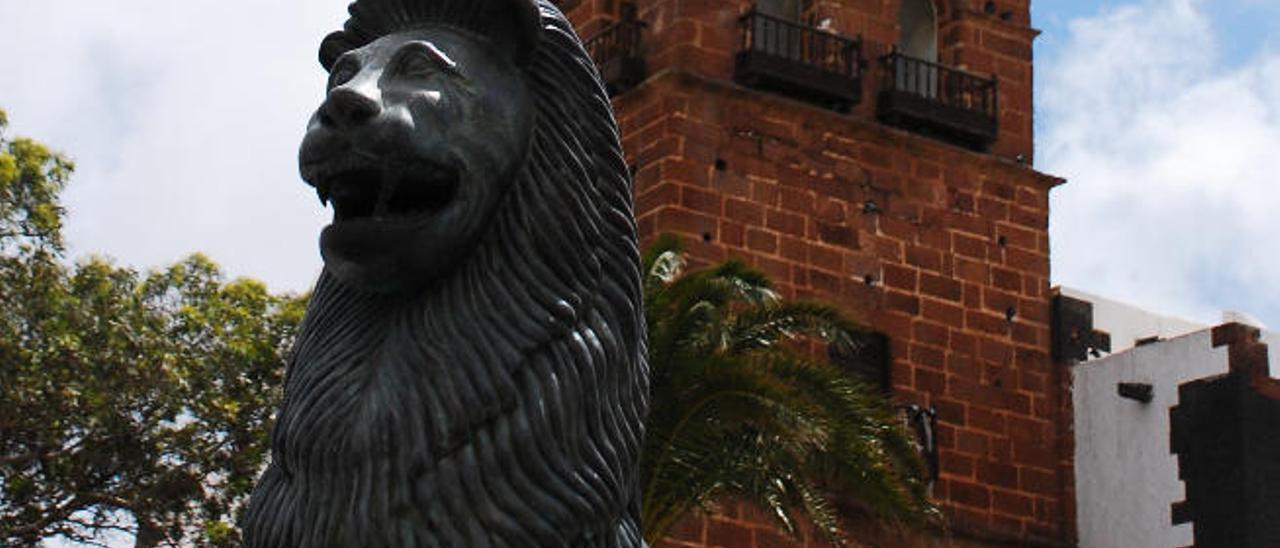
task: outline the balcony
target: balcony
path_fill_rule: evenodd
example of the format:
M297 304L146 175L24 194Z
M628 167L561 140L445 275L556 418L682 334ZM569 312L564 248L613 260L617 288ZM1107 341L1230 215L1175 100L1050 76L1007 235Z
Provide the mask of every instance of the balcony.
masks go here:
M994 77L988 78L894 52L880 59L884 69L884 81L878 98L877 115L882 122L939 138L978 150L985 150L998 136L997 82Z
M844 112L861 100L861 39L852 39L830 32L760 13L753 8L739 19L743 44L735 59L735 81L745 86L774 91Z
M624 3L621 7L621 16L618 21L596 33L584 42L587 51L596 64L610 98L634 87L644 80L647 70L644 58L641 53L641 33L646 24L638 20L634 4Z

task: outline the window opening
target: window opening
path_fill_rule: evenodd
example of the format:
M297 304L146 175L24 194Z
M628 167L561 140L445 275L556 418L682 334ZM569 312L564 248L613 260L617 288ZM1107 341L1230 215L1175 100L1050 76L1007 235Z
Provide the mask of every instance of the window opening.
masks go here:
M932 0L902 0L899 16L900 33L899 51L906 56L926 63L911 63L907 60L898 57L899 65L896 69L898 89L908 90L924 97L936 98L938 86L938 70L933 64L937 62L937 19Z

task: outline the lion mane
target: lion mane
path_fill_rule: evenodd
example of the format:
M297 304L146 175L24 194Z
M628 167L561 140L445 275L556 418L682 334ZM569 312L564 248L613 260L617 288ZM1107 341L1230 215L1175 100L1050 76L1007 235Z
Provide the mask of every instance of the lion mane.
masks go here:
M592 63L565 17L546 0L538 0L540 37L521 68L535 96L536 122L521 173L468 258L449 274L413 296L379 295L348 285L326 270L321 274L288 363L283 400L272 435L272 460L253 493L243 524L247 546L640 546L637 464L646 407L647 380L638 255L630 186L609 101Z

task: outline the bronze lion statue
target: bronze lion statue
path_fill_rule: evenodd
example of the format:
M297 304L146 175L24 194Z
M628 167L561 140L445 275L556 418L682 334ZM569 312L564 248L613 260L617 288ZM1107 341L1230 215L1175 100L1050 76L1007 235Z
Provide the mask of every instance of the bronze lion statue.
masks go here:
M324 39L319 57L330 74L327 96L309 125L299 156L302 176L335 211L320 239L325 264L287 366L284 396L272 435L272 459L253 493L242 524L247 547L641 546L636 470L648 389L639 265L630 187L609 102L592 63L565 17L546 0L357 0L343 29Z

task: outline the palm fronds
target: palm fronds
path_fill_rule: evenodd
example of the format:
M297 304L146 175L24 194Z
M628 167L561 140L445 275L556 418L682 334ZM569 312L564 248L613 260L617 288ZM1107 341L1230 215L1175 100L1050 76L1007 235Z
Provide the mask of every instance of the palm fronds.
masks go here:
M843 540L833 495L855 500L879 519L896 523L929 520L935 513L926 498L919 459L887 400L828 362L811 359L785 343L798 340L847 341L857 327L828 304L781 301L765 275L733 260L700 271L685 272L678 239L670 235L660 237L644 256L646 311L650 338L651 404L641 461L642 515L646 540L652 543L663 537L686 513L696 508L706 510L723 497L735 497L753 503L774 517L781 528L795 535L802 516L819 528L833 544Z

